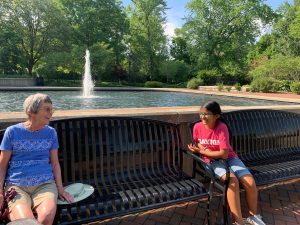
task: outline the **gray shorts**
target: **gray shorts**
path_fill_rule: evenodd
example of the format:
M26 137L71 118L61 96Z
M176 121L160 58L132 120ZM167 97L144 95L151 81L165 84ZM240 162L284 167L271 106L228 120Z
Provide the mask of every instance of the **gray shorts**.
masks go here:
M230 170L230 172L234 173L237 178L239 179L244 176L247 175L251 175L250 171L248 169L244 164L239 158L229 158L225 160L227 166ZM226 174L226 170L224 166L224 164L217 160L212 160L211 163L212 168L213 166L213 170L217 178L220 178Z

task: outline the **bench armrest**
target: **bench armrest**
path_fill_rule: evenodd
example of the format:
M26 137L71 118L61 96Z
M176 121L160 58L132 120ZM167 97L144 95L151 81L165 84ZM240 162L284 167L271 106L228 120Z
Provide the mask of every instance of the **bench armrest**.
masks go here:
M216 179L215 178L214 172L211 165L207 163L201 158L200 154L194 153L188 150L184 149L181 150L185 153L190 157L202 165L202 166L205 170L206 175L210 178L212 179Z
M185 149L183 149L183 153L184 152L189 156L198 162L202 165L206 172L206 175L210 178L214 180L216 179L215 174L211 165L204 161L199 154L197 154ZM225 165L226 173L225 184L228 185L229 178L230 174L230 170L229 169L225 163L225 160L221 159L216 159L220 162Z

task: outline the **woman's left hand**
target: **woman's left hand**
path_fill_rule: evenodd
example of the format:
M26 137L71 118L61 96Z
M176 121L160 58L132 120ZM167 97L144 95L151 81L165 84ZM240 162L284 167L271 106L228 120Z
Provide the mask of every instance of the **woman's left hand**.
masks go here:
M70 194L67 192L63 190L60 190L58 194L60 199L64 201L67 201L69 203L73 203L74 201L74 197Z

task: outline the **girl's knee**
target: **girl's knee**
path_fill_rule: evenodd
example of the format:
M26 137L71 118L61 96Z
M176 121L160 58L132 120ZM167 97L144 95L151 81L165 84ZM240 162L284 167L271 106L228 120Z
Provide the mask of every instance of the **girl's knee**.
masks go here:
M229 188L234 189L239 189L239 181L237 177L233 174L231 174L229 180Z
M247 192L247 190L252 191L257 191L257 189L255 181L253 177L251 176L245 176L247 177L242 177L241 180L240 180L243 187Z

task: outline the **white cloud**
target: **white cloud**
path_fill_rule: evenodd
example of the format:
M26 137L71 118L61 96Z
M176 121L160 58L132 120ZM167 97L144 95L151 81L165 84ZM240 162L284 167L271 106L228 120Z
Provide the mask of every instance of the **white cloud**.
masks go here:
M258 39L262 36L267 33L270 33L272 29L272 24L268 24L264 25L260 19L258 19L254 21L255 24L258 28L260 33L258 37Z
M175 35L175 29L177 28L175 24L175 23L168 22L164 24L164 31L166 32L164 32L167 37L170 38L174 37Z

